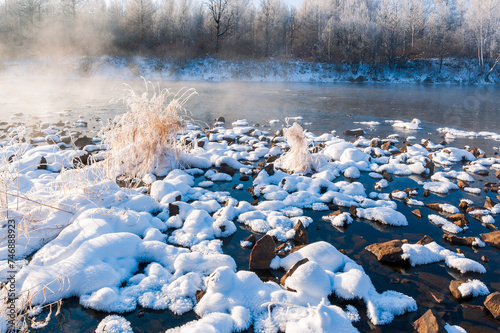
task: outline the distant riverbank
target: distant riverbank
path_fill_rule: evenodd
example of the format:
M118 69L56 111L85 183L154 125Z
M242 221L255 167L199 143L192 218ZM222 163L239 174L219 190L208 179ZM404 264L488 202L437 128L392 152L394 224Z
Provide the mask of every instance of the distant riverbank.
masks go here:
M117 57L101 56L96 57L32 58L0 61L0 77L34 76L39 77L47 76L66 77L98 77L131 79L141 76L149 80L225 81L282 82L306 82L327 83L336 82L430 84L487 85L500 84L500 74L498 68L488 76L480 71L476 60L446 59L441 63L438 59L414 60L390 64L370 64L352 65L345 63L325 63L294 61L286 61L275 59L262 61L220 60L209 57L197 59L182 60L138 57Z

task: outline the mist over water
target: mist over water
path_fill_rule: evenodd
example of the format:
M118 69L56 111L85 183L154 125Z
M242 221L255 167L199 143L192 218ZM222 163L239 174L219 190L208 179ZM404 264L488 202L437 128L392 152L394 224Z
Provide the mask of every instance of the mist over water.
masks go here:
M194 88L199 92L188 101L186 109L193 120L209 124L221 115L229 122L242 118L262 125L273 119L279 119L284 126L284 118L302 116L305 123L310 123L307 128L318 134L333 130L341 131L353 127L353 122L374 120L382 122L388 119L410 120L414 118L420 118L425 126L453 127L474 131L498 131L500 106L497 102L500 98L500 89L491 87L429 86L378 84L325 84L222 82L196 82L161 81L152 83L161 89L168 88L174 94L184 87ZM95 78L75 79L15 78L0 81L0 118L4 121L16 121L29 125L41 121L55 122L68 120L72 121L81 116L84 120L96 117L103 119L111 118L127 109L122 100L130 87L140 94L145 91L144 80L125 80ZM21 113L21 117L12 117Z

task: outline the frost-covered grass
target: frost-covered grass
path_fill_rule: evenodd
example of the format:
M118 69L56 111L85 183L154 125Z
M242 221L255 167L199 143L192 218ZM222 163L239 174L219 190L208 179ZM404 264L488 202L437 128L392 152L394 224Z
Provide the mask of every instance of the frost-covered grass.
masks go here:
M181 147L175 136L184 129L184 120L186 113L184 106L190 97L197 92L193 89L183 89L178 92L174 93L167 89L161 89L150 82L146 82L146 90L142 95L129 88L128 95L125 99L129 111L122 115L118 116L104 128L101 134L108 146L106 164L108 175L113 178L121 175L125 175L131 178L141 178L149 173L163 174L179 166L179 155L181 151Z
M298 123L294 123L291 127L284 129L284 137L290 147L289 151L280 157L276 162L276 166L288 171L302 173L307 173L313 170L315 163L313 156L309 151L309 145L303 129Z

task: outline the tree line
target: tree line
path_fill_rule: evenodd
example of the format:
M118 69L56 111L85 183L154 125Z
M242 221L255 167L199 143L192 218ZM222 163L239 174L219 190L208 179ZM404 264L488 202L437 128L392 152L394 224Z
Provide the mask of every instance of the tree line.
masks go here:
M261 0L257 2L250 0L0 0L0 55L9 56L20 54L137 55L179 58L191 58L209 56L225 59L260 59L273 58L325 62L343 62L354 67L362 63L400 63L409 59L460 57L476 58L483 71L491 69L500 56L500 0L305 0L299 8L288 5L282 0Z

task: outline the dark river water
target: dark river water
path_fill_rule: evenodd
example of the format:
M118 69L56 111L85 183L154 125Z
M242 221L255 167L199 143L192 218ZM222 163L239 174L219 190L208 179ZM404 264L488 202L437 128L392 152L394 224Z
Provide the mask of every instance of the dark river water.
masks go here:
M341 135L345 129L364 127L368 136L381 137L395 133L400 134L402 140L408 135L417 136L417 141L429 138L436 142L441 141L437 127L453 127L467 130L500 132L500 88L484 87L430 86L373 84L366 85L346 84L291 84L172 82L160 82L160 88L169 87L175 93L184 85L196 88L199 96L193 96L186 106L194 120L211 124L216 117L224 116L228 127L233 120L243 118L269 128L268 121L272 119L281 120L270 129L281 128L285 123L284 118L301 116L303 126L318 135L335 130ZM428 222L426 217L419 220L410 213L413 209L396 200L399 211L407 217L410 226L398 228L357 220L346 228L336 228L321 219L325 212L304 211L315 220L308 230L310 243L321 240L328 241L364 267L379 292L391 289L416 298L418 311L399 316L389 325L375 326L368 321L364 305L356 304L362 318L355 326L362 332L412 332L411 324L431 307L443 315L443 319L452 325L460 325L469 332L498 332L500 323L487 314L468 305L481 305L486 297L478 297L468 302L458 303L449 295L448 286L452 279L478 278L485 283L492 292L500 290L500 256L498 251L488 246L478 250L464 246L460 247L467 257L480 262L483 255L491 260L484 264L487 274L462 274L445 266L443 262L414 267L383 265L364 249L369 244L404 238L413 244L426 234L448 249L457 249L442 240L443 231ZM73 120L81 117L89 122L89 135L98 130L100 125L96 118L106 119L125 110L124 104L117 99L125 95L123 83L117 81L75 80L65 81L27 81L13 80L0 83L0 121L30 124L39 121ZM62 315L53 319L47 327L39 332L93 332L101 319L109 314L81 308L76 297L64 301ZM193 311L179 317L167 311L157 311L139 308L123 315L131 322L135 332L158 332L197 319ZM242 249L238 243L252 232L237 224L238 232L224 240L223 250L235 259L239 270L248 269L250 249ZM421 187L417 199L426 202L445 202L458 206L461 198L472 199L476 205L483 205L487 195L496 200L496 194L483 192L478 196L456 190L445 196L432 195L424 199ZM493 147L500 146L500 142L486 139L459 139L450 144L457 147L465 145L482 148L489 156L493 156ZM396 130L384 120L410 120L414 118L421 119L423 129L419 131L406 131ZM418 186L416 181L423 180L420 176L398 177L383 192ZM231 189L233 183L215 184L211 189L228 191L238 200L254 201L248 192ZM485 226L471 219L470 227L462 236L476 236L489 231ZM358 180L364 184L368 193L374 190L374 181L366 173ZM473 186L482 188L484 182L497 180L491 175L487 177L473 176L476 180ZM357 124L361 121L379 121L382 125L373 127ZM141 80L127 83L138 90L144 88ZM439 304L431 297L431 292L442 296L445 303ZM426 208L420 208L424 216L433 212ZM272 272L278 279L284 272ZM251 185L251 180L243 183L245 188ZM23 113L14 119L10 117L17 113ZM337 299L332 299L333 304L339 304ZM461 164L453 168L460 171Z

